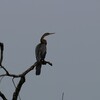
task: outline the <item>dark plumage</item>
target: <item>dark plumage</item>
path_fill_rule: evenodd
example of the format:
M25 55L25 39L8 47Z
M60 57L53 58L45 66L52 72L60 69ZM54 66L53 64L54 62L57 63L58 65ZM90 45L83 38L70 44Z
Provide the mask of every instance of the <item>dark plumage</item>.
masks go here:
M47 42L44 38L44 37L55 33L46 33L44 34L43 35L40 40L40 42L36 47L35 51L36 57L36 59L38 63L36 67L36 75L40 75L41 71L42 63L44 61L47 51L47 47L46 49Z
M41 62L45 59L46 53L46 45L41 43L39 44L38 44L35 51L37 52L35 52L36 54L36 59L38 63L38 66L36 66L36 75L40 75L41 71L41 66L42 66ZM40 63L39 64L39 62L40 62Z

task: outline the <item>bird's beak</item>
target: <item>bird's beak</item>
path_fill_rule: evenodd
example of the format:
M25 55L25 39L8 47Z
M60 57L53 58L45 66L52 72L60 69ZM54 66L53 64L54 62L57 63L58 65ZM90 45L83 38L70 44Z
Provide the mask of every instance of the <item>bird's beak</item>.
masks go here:
M54 33L49 33L49 35L56 34Z
M45 37L52 34L56 34L54 33L44 33L41 38L41 40Z

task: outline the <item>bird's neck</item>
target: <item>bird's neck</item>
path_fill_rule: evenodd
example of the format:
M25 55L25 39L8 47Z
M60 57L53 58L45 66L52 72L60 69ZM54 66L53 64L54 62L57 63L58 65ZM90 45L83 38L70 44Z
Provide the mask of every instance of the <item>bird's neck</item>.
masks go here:
M47 45L47 43L41 42L41 44L43 44Z

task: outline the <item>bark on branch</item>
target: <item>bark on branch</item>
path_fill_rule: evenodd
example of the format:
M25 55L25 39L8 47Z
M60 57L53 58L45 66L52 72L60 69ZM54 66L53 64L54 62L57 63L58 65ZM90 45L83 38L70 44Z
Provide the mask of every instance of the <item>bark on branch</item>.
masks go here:
M22 85L23 85L25 81L25 77L29 72L33 70L36 65L37 67L38 62L35 62L33 65L20 74L16 75L17 74L10 74L8 70L7 72L7 69L5 67L1 66L1 68L3 68L6 73L7 74L4 74L0 75L0 77L4 77L5 76L15 78L20 78L20 80L18 84L15 89L14 93L13 94L12 100L17 100L17 99L19 95L20 89L21 91ZM40 63L44 65L48 64L52 66L52 63L48 61L44 61ZM0 92L0 96L5 100L7 100L3 94L1 93ZM4 98L5 98L6 99L4 99Z
M3 100L7 100L4 94L0 91L0 96Z
M23 84L24 84L25 80L25 76L22 76L20 79L20 80L16 88L14 94L13 92L13 96L12 100L17 100L19 93Z

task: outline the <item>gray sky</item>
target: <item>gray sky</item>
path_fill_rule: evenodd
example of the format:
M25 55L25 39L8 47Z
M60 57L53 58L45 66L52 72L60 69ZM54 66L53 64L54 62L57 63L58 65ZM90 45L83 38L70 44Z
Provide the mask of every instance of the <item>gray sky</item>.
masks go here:
M41 35L45 32L54 32L57 34L47 37L48 43L48 51L46 59L53 63L53 67L48 66L50 65L43 66L41 74L38 78L35 74L35 70L31 72L27 75L26 82L23 86L20 93L22 100L29 100L29 96L31 100L61 100L61 95L63 91L65 93L64 100L100 100L100 42L100 0L1 0L0 3L0 41L4 43L5 45L3 65L12 73L18 74L22 72L30 66L35 62L35 47L39 41ZM0 86L0 90L4 92L9 99L11 100L12 90L13 92L14 88L10 78L4 78Z

